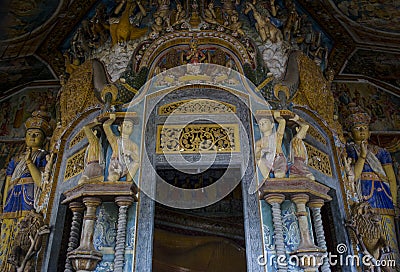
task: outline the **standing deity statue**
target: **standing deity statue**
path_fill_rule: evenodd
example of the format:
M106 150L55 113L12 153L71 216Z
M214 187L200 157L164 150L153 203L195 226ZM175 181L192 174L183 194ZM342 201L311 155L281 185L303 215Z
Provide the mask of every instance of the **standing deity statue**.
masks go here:
M308 156L306 147L303 140L306 136L309 126L306 122L300 120L299 116L296 114L294 118L290 119L300 125L296 129L297 133L293 138L290 143L290 161L292 164L290 168L290 177L306 177L312 180L315 180L315 178L308 168L307 163L308 165Z
M32 116L25 122L26 130L25 139L26 149L23 153L12 158L8 165L6 172L6 179L4 191L3 204L1 216L2 221L0 238L0 271L13 271L7 262L12 244L16 233L18 224L30 211L34 210L35 199L39 198L42 179L47 161L46 158L47 152L42 149L47 136L51 135L52 129L50 125L50 115L43 110L39 110L32 113Z
M126 177L126 180L130 182L132 181L139 167L139 149L136 143L133 142L130 138L133 132L134 123L133 120L126 118L118 128L120 135L116 136L112 130L111 125L115 122L116 118L115 114L110 114L110 119L106 120L103 125L104 131L112 149L112 153L108 169L108 181L119 181L121 178Z
M392 159L390 153L385 149L367 142L370 135L369 126L370 118L368 114L361 111L361 109L353 103L349 103L349 114L345 121L346 129L351 132L352 142L347 145L347 156L353 160L351 166L354 172L354 179L361 195L358 196L360 202L368 202L372 209L378 214L382 216L382 225L384 233L388 236L387 244L395 251L396 259L399 259L398 245L396 239L396 234L394 216L397 203L397 191L396 180L392 164Z

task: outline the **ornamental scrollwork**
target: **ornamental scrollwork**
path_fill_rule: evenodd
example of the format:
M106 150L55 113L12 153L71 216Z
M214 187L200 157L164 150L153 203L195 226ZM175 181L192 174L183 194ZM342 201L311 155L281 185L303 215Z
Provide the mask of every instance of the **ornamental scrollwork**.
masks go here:
M64 181L68 180L78 175L83 172L84 168L84 161L86 148L83 148L72 156L73 157L68 158L66 165L66 168L64 176Z
M192 101L190 100L185 100L176 102L169 104L164 105L159 108L159 115L180 114L215 114L232 113L236 113L236 107L230 104L222 102L205 99L197 99Z
M180 126L166 125L158 127L157 138L157 154L168 153L186 153L209 152L239 152L239 130L237 124L193 124L195 125Z
M319 150L313 146L305 142L303 143L305 144L308 154L308 166L309 166L318 171L326 175L327 176L332 177L332 170L328 154L325 153Z

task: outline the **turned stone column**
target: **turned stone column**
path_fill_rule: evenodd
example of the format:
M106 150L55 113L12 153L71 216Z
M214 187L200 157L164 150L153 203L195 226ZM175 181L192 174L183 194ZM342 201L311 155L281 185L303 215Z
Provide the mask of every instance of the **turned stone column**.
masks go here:
M68 205L73 214L70 233L67 251L67 254L77 248L79 244L79 240L81 231L82 218L82 214L84 210L84 206L82 203L78 202L72 202ZM66 260L64 272L73 272L73 268L71 262L69 258L66 259Z
M96 210L102 201L98 198L94 197L84 197L83 202L86 207L86 212L84 216L84 220L80 246L76 249L70 252L68 256L72 263L73 267L77 272L81 272L94 271L96 267L98 262L102 259L102 254L95 250L93 243L93 239L95 223L97 219L96 214Z
M316 247L311 239L309 228L308 218L307 217L308 213L306 209L306 205L309 200L309 196L306 194L296 194L291 197L291 200L296 204L297 212L296 214L298 219L300 234L301 240L299 245L298 250L307 249L313 249Z
M314 199L316 200L311 200L308 204L309 208L311 209L312 213L317 242L318 247L326 251L327 247L322 222L321 212L321 208L324 204L324 200L322 199ZM329 263L328 258L324 258L324 262L321 268L321 272L331 272Z
M115 197L115 201L119 208L118 220L117 233L115 250L114 269L115 272L122 272L124 267L125 244L126 236L127 215L127 211L129 207L134 201L132 197L126 196Z
M281 212L281 203L285 200L285 196L281 194L276 194L272 193L274 194L269 194L264 197L265 201L272 206L272 213L274 229L274 233L276 253L277 257L282 258L278 256L286 256L286 254L283 235L283 226ZM282 265L278 264L278 272L287 271L287 266Z

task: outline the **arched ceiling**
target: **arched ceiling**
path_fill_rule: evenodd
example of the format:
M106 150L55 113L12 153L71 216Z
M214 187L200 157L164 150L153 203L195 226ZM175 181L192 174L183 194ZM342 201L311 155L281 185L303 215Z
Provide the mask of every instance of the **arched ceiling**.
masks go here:
M308 0L297 0L296 4L306 11L333 40L333 48L329 56L329 62L336 72L336 79L341 79L353 81L361 80L368 81L400 96L400 26L400 5L399 1L365 0L324 0L320 1ZM78 25L98 0L83 0L79 1L71 0L33 0L29 1L11 0L3 0L0 10L1 19L0 32L0 98L7 96L23 87L40 84L46 84L58 82L58 76L64 71L64 59L60 50L65 39Z

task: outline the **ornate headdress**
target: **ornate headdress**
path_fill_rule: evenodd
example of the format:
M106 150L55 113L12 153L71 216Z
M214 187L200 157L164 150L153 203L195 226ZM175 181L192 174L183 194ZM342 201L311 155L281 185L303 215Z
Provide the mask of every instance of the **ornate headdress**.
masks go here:
M345 126L348 131L350 131L354 126L359 125L369 125L371 119L369 115L365 112L358 106L354 103L349 103L348 105L349 109L349 113L346 119L345 120Z
M38 110L33 112L31 117L26 120L25 125L26 129L39 129L43 131L46 137L51 136L52 132L52 126L50 125L51 115L47 112L45 111L44 107L42 107Z

